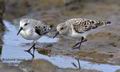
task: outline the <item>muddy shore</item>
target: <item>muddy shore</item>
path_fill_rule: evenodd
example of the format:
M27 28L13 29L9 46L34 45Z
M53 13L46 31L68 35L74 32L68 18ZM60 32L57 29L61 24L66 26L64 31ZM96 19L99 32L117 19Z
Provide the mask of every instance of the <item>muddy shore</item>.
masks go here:
M72 50L71 46L72 47L78 40L73 40L61 37L60 38L58 42L54 43L39 43L37 51L40 53L41 53L41 48L46 48L50 50L49 56L50 55L63 55L67 56L76 57L82 60L89 61L94 62L92 63L107 64L116 65L120 65L120 22L119 24L120 18L120 2L118 1L111 0L101 1L100 0L98 1L91 0L88 2L81 0L81 2L73 2L72 4L72 0L68 0L67 4L66 2L62 0L61 1L57 0L54 3L54 0L50 0L47 4L46 1L40 0L36 0L36 2L32 3L32 0L23 0L19 1L13 0L6 0L6 11L4 17L6 19L13 22L14 25L18 27L19 21L20 18L27 17L33 18L39 20L41 20L47 23L47 24L51 24L55 26L54 27L58 24L70 18L77 17L87 18L91 19L100 20L107 20L111 21L111 25L101 28L99 32L88 35L88 41L82 44L80 52L79 50ZM24 61L19 64L19 66L15 67L14 66L10 66L1 62L0 65L0 72L25 72L74 72L79 72L79 70L77 69L62 69L58 67L57 67L49 62L44 60L33 60L33 62L29 61ZM91 69L81 69L80 72L99 72L99 71ZM0 42L1 46L3 44L2 37L1 37ZM0 33L2 34L1 36L3 36L3 32ZM118 72L119 72L119 70L115 71ZM49 35L53 35L53 32L52 34ZM49 4L52 3L52 5Z

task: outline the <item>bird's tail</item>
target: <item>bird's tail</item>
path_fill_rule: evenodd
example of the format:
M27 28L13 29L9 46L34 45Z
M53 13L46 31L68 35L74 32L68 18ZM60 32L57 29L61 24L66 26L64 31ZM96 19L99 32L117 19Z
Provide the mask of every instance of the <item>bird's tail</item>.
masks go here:
M53 25L49 25L49 31L50 31L53 32L51 31L56 31L56 27Z
M111 21L98 21L94 24L97 26L105 26L111 24Z
M105 25L111 24L111 21L107 21L106 20Z
M51 30L54 26L53 25L49 25L49 27Z

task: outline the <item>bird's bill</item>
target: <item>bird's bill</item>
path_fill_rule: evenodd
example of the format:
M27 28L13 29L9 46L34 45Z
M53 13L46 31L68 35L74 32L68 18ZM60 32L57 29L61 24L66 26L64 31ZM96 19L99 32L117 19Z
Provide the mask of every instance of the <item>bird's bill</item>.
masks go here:
M17 34L18 36L19 34L23 28L21 26Z
M55 36L52 38L55 38L58 34L59 36L59 32L56 32Z

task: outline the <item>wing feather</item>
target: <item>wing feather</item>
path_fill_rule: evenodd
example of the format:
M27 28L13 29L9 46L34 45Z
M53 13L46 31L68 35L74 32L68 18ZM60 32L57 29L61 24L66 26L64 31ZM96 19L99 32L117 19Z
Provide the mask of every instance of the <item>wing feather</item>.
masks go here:
M104 22L98 21L87 19L78 18L76 19L72 19L71 22L69 21L71 24L72 25L73 25L74 30L79 33L83 33L90 30L95 29L100 26L104 24Z

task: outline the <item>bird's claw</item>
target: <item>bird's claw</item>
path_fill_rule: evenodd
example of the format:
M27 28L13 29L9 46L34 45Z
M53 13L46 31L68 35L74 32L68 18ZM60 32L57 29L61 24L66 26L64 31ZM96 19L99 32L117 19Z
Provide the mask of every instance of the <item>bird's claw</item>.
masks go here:
M30 52L30 49L26 50L23 51L27 52Z
M29 53L32 57L33 60L34 58L34 53L36 48L34 43L33 46L27 50L24 50L24 51ZM31 53L31 49L33 49L33 53Z
M33 60L34 58L34 53L30 53L32 52L30 50L26 50L26 52L28 52L32 57Z

